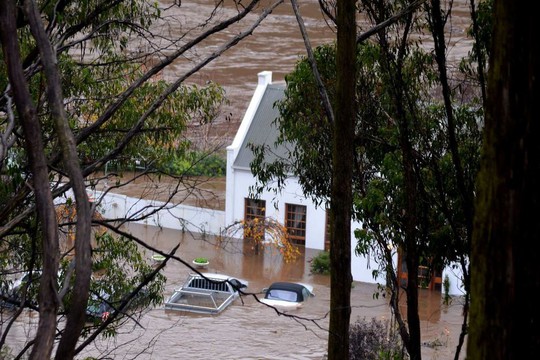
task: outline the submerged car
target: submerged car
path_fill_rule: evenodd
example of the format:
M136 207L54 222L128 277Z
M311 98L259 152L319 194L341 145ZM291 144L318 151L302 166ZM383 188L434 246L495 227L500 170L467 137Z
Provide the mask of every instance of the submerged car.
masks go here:
M86 310L87 321L93 322L98 321L105 321L113 312L118 311L125 315L126 314L131 315L139 310L144 308L150 301L149 296L150 296L149 292L145 287L133 295L127 290L122 291L121 293L113 291L110 288L106 290L102 289L96 292L91 292L88 302ZM131 299L127 300L129 296L133 296Z
M307 284L294 282L275 282L267 288L263 289L264 294L264 298L260 300L263 303L277 308L288 309L293 309L301 307L309 298L314 296L313 290L313 286Z
M187 279L183 285L176 289L170 297L165 303L165 309L186 311L189 312L214 315L220 313L240 296L240 292L248 287L248 282L225 274L207 273L194 273L189 275Z
M106 320L112 311L114 311L113 307L110 305L109 301L110 295L105 293L101 293L100 296L93 294L90 296L86 310L87 320L100 319L104 322Z
M0 294L2 295L2 299L0 303L1 307L10 308L15 308L21 306L22 296L22 289L26 287L27 288L26 299L26 305L37 306L37 295L41 273L38 269L31 272L24 272L17 277L6 282L0 289Z

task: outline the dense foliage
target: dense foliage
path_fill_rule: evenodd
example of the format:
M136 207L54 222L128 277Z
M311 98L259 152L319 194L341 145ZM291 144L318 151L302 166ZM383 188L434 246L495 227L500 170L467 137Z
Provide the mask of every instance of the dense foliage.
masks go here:
M201 85L187 80L197 71L248 36L269 13L264 11L243 24L233 36L219 37L221 31L245 18L257 6L258 0L238 5L220 3L203 23L190 29L179 18L177 6L150 1L64 1L58 2L5 0L0 7L0 58L0 172L0 278L1 300L12 300L7 290L19 278L28 273L40 274L39 285L21 286L22 297L11 303L17 311L6 313L2 307L0 348L4 355L12 323L29 313L38 315L39 336L22 339L24 346L14 349L13 357L70 359L101 334L112 336L124 321L136 321L135 312L161 302L164 279L158 272L168 259L154 269L147 264L146 250L156 251L150 245L126 232L123 226L133 220L128 218L109 221L98 216L101 198L89 199L86 188L109 190L135 180L117 176L110 171L132 170L134 163L142 176L148 171L158 175L170 175L178 189L197 191L192 184L181 184L186 175L222 176L224 165L218 154L219 146L188 135L190 128L208 129L220 114L222 105L227 103L224 90L210 80ZM197 59L171 71L166 70L187 59L186 54L206 39L217 36L218 49L199 53ZM85 308L106 300L109 314L97 323L86 323ZM143 216L151 216L158 208L147 208ZM165 24L176 30L163 33Z
M357 139L354 180L355 204L354 217L367 226L356 230L358 242L356 249L359 254L378 253L377 241L394 246L400 246L403 228L402 210L404 206L405 197L401 164L402 158L397 137L399 132L393 121L388 118L391 108L390 82L382 75L379 48L372 44L365 44L358 47L359 80L357 88L357 99L359 106L356 129ZM435 74L431 57L419 49L407 58L408 88L427 100L410 103L409 113L416 159L417 174L424 198L421 209L423 220L419 225L423 234L422 251L426 258L432 257L439 260L430 266L439 267L456 260L468 250L467 239L456 235L464 231L454 227L463 224L462 206L453 174L454 169L448 147L443 107L440 101L429 96ZM307 59L303 59L287 78L286 99L278 103L281 115L276 124L280 130L279 144L288 142L296 144L289 157L270 163L265 162L265 147L255 147L256 160L252 164L252 169L260 181L259 192L276 177L283 180L291 173L297 175L304 191L318 203L328 202L331 161L330 152L331 130L317 97L316 88ZM472 188L478 166L481 129L482 110L474 101L456 107L455 112L458 123L457 134L469 184ZM334 49L332 45L323 45L314 50L321 75L332 97L333 91L332 82ZM380 258L384 263L384 253Z
M475 39L475 45L469 56L457 60L458 68L447 59L445 30L452 13L451 5L433 1L417 12L405 12L371 38L358 43L356 56L357 86L354 96L357 103L353 184L353 217L364 225L356 230L356 254L375 258L378 265L373 271L373 276L394 292L390 303L395 309L401 295L394 260L398 251L402 254L408 270L407 304L407 323L397 310L396 316L405 345L411 356L420 356L420 331L418 314L418 266L427 267L430 275L450 265L461 270L466 292L469 284L468 272L476 176L479 168L484 112L483 91L485 84L482 78L491 30L488 14L491 2L487 2L480 7L478 22L473 22L470 33ZM297 176L304 192L318 205L328 205L330 197L332 166L335 145L342 139L333 139L333 124L327 116L318 88L322 85L326 88L332 107L336 107L336 48L334 43L314 48L313 56L322 84L318 83L313 73L313 59L304 56L286 78L285 100L277 102L281 117L275 121L280 133L277 145L288 145L289 153L284 158L268 163L265 156L272 145L253 147L255 158L251 168L259 180L255 191L278 190L290 175ZM379 2L361 1L361 7L372 25L381 23L405 8L406 2ZM427 34L434 44L423 44L412 31Z
M162 159L158 165L159 169L165 172L175 175L199 176L221 177L226 175L226 161L223 156L218 154L199 152L194 152L183 156L174 155Z

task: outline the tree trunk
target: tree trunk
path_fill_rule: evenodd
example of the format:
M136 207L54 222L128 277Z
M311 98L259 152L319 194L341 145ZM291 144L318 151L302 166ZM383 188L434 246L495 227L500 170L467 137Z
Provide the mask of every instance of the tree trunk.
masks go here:
M537 266L540 249L540 222L537 217L540 212L540 122L538 81L540 77L540 44L537 38L537 15L525 4L509 0L495 1L494 14L494 33L492 55L490 60L482 167L479 176L471 260L471 306L470 329L467 351L467 359L528 359L537 357L540 352L540 316L535 295L540 289L540 275Z
M34 346L30 359L49 359L52 352L56 328L56 319L58 307L57 288L57 277L59 258L59 250L56 215L49 183L47 162L41 137L42 133L30 93L27 86L17 41L16 16L15 0L5 0L0 6L0 36L5 56L8 74L17 110L21 120L31 170L37 210L41 230L43 258L39 300L40 317Z
M337 82L333 150L332 187L331 205L332 221L332 239L330 252L331 262L331 307L329 331L328 360L341 360L349 358L350 297L352 281L351 266L351 232L353 152L355 113L356 53L356 41L355 2L351 0L338 0L337 7Z
M420 254L418 248L419 237L418 224L419 219L418 212L419 192L417 187L418 181L415 172L413 149L411 139L409 119L406 115L403 105L404 101L402 96L405 90L405 86L399 71L398 70L396 78L395 104L399 130L399 137L400 147L403 159L403 163L402 167L406 197L405 203L404 230L404 244L406 252L407 276L407 286L406 290L407 306L407 320L409 332L408 336L401 336L409 341L405 343L411 360L421 360L421 337L420 320L418 310L418 270Z
M61 149L63 164L68 173L73 190L77 209L75 255L75 283L73 293L73 302L67 317L67 322L56 353L56 359L73 359L75 348L86 319L86 308L89 295L90 281L92 270L90 239L92 214L81 169L79 164L77 151L74 137L68 124L67 117L63 105L63 97L57 65L56 54L47 36L34 0L25 0L25 11L32 34L35 38L46 79L47 97L55 130ZM32 354L36 353L35 347Z

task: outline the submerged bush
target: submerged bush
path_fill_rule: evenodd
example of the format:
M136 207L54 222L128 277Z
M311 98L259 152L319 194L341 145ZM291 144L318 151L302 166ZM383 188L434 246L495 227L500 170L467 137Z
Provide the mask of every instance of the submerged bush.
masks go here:
M448 275L446 274L444 278L443 285L444 290L443 301L444 305L449 305L451 301L451 295L449 294L450 288L450 280Z
M311 260L311 266L310 264L311 272L314 273L328 275L330 274L330 257L329 252L325 251L321 252Z
M389 321L380 321L374 318L370 322L365 319L358 319L351 327L349 332L350 342L349 347L350 359L355 360L403 360L408 358L398 333L396 329L391 326Z

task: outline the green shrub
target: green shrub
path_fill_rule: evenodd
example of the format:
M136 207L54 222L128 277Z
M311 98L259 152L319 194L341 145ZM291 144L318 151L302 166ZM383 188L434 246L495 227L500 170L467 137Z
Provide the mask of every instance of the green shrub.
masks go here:
M10 347L6 345L4 345L0 350L0 359L15 359L15 357L12 353L12 351Z
M208 262L208 259L205 257L198 257L194 259L194 262L198 263L202 263L203 264Z
M447 274L446 274L444 278L443 284L444 290L443 302L445 305L449 305L451 301L451 297L449 293L450 285L450 280Z
M192 153L188 156L173 156L165 161L163 163L160 167L165 171L175 175L200 176L215 176L217 177L224 176L226 172L226 161L223 157L215 154Z
M391 326L388 320L384 322L373 318L370 322L365 319L358 319L351 327L349 333L349 352L351 360L400 360L409 359L402 344L399 334L395 328Z
M329 252L325 251L321 252L311 260L311 271L312 273L328 275L330 274L330 256Z

